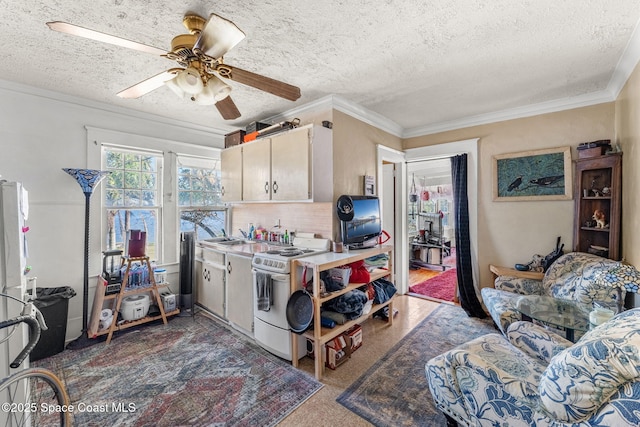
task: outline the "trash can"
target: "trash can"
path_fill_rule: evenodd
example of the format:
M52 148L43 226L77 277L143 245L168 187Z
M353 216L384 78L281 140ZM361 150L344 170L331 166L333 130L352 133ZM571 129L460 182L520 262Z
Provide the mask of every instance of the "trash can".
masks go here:
M53 288L36 288L36 299L33 301L35 306L40 310L48 327L46 331L42 329L40 338L37 344L30 354L30 361L34 361L57 354L63 351L65 346L69 299L75 296L76 292L72 288L67 286Z

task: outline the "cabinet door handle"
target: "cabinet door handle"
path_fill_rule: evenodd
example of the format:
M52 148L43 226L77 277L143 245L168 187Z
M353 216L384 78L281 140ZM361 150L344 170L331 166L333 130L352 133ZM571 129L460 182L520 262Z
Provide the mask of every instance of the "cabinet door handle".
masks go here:
M268 194L269 192L269 184L268 182L269 181L265 182L265 193Z
M273 192L274 194L277 193L278 185L276 181L274 181L273 184Z
M230 275L232 271L231 264L229 261L227 267L227 271Z
M225 189L223 185L221 188L221 195L224 196L225 194Z

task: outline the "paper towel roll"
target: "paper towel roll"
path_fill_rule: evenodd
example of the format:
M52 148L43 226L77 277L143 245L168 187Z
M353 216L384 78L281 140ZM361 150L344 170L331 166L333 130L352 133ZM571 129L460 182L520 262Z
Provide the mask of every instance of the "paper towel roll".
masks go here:
M111 316L106 319L102 320L102 318L99 322L99 329L102 330L107 329L110 327L113 320L113 316Z
M113 314L111 309L104 309L101 311L100 318L101 321L106 320L113 317Z

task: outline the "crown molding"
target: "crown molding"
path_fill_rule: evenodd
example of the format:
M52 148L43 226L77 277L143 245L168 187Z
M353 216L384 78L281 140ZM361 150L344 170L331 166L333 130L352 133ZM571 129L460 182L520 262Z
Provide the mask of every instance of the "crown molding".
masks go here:
M350 116L393 135L398 137L402 137L403 128L393 121L354 102L348 100L338 95L328 95L319 99L270 117L266 118L264 121L274 123L279 122L306 112L333 109L340 111Z
M578 108L614 101L615 99L609 89L569 98L565 98L501 111L478 115L450 121L408 129L403 132L402 138L409 138L416 137L475 126L539 115L549 113Z
M332 95L333 108L351 116L361 121L377 128L397 137L402 138L403 132L403 128L395 122L380 114L366 108L356 103L337 95Z
M332 105L331 94L314 101L295 107L284 112L280 113L261 119L262 120L267 123L276 123L290 119L290 118L298 116L308 112L313 112L331 109Z
M639 20L622 55L616 66L607 88L611 93L613 98L616 99L631 75L637 65L640 61L640 22Z
M223 139L225 134L237 129L233 127L223 128L217 128L209 127L140 111L75 96L64 94L49 90L0 79L0 89L48 99L93 109L136 118L169 126L185 129L208 136L218 136Z

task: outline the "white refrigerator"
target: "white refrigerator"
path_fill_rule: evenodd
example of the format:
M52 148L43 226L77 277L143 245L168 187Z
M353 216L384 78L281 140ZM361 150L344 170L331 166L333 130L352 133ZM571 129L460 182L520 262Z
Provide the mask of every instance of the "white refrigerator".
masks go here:
M25 270L27 266L27 240L28 230L27 225L28 213L28 193L20 183L0 180L0 234L2 238L0 242L0 292L24 300L27 286L27 279L25 275ZM28 341L28 327L23 323L20 331L16 331L11 338L0 346L0 377L6 377L10 372L9 364L19 353ZM23 306L19 303L0 296L0 319L4 320L19 315ZM0 338L4 338L9 328L0 330ZM17 369L24 368L27 361Z

